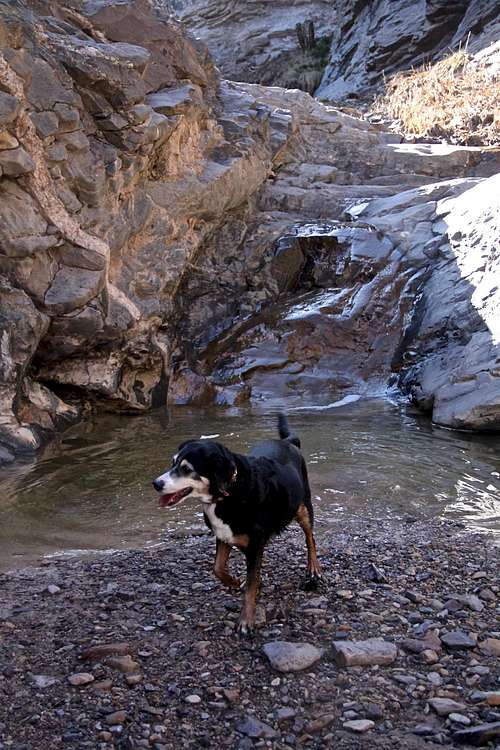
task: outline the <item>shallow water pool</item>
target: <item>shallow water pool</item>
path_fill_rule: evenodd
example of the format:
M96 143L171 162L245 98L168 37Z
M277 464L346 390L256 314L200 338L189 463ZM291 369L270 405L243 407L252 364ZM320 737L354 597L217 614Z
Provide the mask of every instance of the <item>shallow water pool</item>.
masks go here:
M179 442L186 439L213 436L234 450L245 452L255 441L276 435L276 417L255 412L214 410L190 411L182 409L169 415L161 413L137 417L104 415L69 430L35 460L20 462L0 470L0 569L20 568L46 555L152 545L162 540L166 530L203 527L200 506L192 499L171 510L160 510L150 481L167 468ZM438 428L405 406L378 399L346 400L335 409L290 411L289 418L294 430L301 438L309 469L319 526L337 523L348 515L372 520L422 518L442 516L463 521L467 526L500 534L500 436L471 435Z

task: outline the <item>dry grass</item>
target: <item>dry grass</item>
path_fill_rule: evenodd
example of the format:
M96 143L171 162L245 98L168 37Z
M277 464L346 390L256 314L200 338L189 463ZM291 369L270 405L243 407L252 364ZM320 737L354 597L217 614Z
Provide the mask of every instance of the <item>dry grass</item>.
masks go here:
M465 51L461 50L434 64L427 65L421 69L399 73L387 82L385 93L374 102L370 111L397 120L399 128L407 135L437 138L463 145L491 145L500 143L500 81L491 76L484 66L472 60Z

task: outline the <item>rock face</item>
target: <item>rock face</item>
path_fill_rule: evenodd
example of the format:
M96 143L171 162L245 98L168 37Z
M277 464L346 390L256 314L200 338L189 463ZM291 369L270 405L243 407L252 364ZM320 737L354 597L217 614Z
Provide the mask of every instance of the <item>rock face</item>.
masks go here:
M36 0L0 6L0 334L0 437L2 461L19 451L36 449L51 433L79 417L88 403L111 409L144 410L167 402L237 404L245 400L322 398L323 404L340 392L383 390L391 377L445 425L497 428L498 341L491 334L499 292L489 280L499 263L491 244L495 193L495 154L472 148L401 144L395 137L322 104L302 92L220 81L204 46L190 39L160 4L149 0L75 1L62 5ZM424 288L441 299L447 321L459 298L465 317L454 326L439 325L425 306ZM478 226L471 233L461 222L465 206ZM452 389L447 385L450 372L457 376ZM417 362L409 345L422 352Z
M277 83L281 70L280 61L300 67L307 67L308 57L300 48L295 25L312 21L319 50L316 46L318 70L324 65L322 57L337 22L336 4L325 0L315 0L311 2L296 0L292 3L281 0L270 2L263 0L237 0L230 3L205 0L171 0L170 5L172 11L196 37L206 43L223 75L231 80L264 83ZM312 88L317 88L321 73Z
M381 81L383 75L389 76L396 71L417 66L448 49L467 44L468 51L483 56L493 54L500 30L500 16L498 12L498 3L494 0L438 0L432 3L425 0L398 0L388 3L383 0L351 0L343 4L343 12L339 17L339 21L333 28L330 58L317 93L322 98L334 100L366 94Z

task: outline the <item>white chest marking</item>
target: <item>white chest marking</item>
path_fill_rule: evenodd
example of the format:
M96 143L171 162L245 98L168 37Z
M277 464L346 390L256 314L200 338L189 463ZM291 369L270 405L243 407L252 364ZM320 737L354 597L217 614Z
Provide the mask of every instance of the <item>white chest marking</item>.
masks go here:
M234 543L234 538L233 533L229 525L223 522L215 513L215 504L211 504L204 508L204 510L211 524L214 533L218 539L228 544L233 545Z

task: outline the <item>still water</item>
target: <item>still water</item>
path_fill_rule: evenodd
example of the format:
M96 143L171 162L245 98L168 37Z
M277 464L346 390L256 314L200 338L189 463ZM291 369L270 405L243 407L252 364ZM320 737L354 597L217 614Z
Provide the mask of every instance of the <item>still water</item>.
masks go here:
M202 527L200 507L190 499L170 511L160 510L150 481L167 468L179 442L189 438L214 437L236 451L245 452L254 442L276 435L275 416L247 411L189 411L180 409L169 416L158 414L138 417L103 416L69 430L37 459L0 469L0 570L24 566L46 555L152 545L162 540L167 529ZM300 436L309 469L317 517L323 526L355 515L369 520L442 517L463 521L468 527L500 534L500 436L476 436L437 428L405 406L382 400L360 400L350 403L348 399L336 409L291 411L288 416L295 432Z

